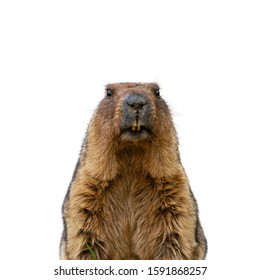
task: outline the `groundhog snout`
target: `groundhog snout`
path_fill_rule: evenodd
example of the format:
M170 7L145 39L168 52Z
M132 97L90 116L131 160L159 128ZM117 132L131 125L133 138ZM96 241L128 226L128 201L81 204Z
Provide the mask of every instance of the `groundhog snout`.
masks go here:
M122 106L123 120L123 128L124 130L128 130L137 134L139 133L139 134L145 130L147 130L149 126L150 104L148 97L144 94L140 93L130 93L125 96Z
M131 94L126 96L124 106L126 106L129 111L135 114L139 114L143 112L145 109L148 102L147 103L147 98L142 94Z
M150 107L148 98L143 94L138 93L134 94L129 94L125 97L123 105L123 110L125 114L131 117L139 116L141 117L148 113L149 107Z

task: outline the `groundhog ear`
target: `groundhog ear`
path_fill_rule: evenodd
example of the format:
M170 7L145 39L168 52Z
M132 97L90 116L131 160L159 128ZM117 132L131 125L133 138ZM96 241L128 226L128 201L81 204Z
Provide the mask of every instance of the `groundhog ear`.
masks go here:
M106 96L108 97L112 97L113 96L113 92L112 89L108 88L106 90Z

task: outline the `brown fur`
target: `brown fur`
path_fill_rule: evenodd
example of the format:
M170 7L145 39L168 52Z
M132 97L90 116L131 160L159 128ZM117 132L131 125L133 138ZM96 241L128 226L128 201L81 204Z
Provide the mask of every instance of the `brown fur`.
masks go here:
M85 243L91 247L98 259L205 259L207 247L205 237L199 221L197 205L189 186L188 180L179 158L178 143L176 133L168 107L163 99L154 94L159 85L151 84L118 83L106 86L114 92L112 97L105 96L99 105L90 122L77 166L63 205L64 229L61 245L61 259L92 259L91 254ZM123 136L121 128L123 115L122 110L122 103L126 95L132 92L141 92L148 97L151 108L150 118L151 132L149 136L144 139L131 141Z

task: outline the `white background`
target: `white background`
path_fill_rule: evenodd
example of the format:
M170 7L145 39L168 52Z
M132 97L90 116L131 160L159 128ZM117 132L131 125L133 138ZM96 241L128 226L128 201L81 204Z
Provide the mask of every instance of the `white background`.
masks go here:
M59 241L62 229L61 206L75 166L84 134L90 117L102 96L105 83L124 81L137 82L158 82L162 89L162 95L172 109L179 137L182 161L190 180L191 186L199 204L201 221L208 240L209 249L207 259L208 265L219 266L219 270L233 278L240 275L254 275L260 248L259 203L260 174L259 170L260 148L259 122L260 66L260 10L258 1L143 1L139 0L125 1L10 1L0 2L0 166L0 219L0 254L3 279L12 279L16 276L29 274L29 269L58 260Z

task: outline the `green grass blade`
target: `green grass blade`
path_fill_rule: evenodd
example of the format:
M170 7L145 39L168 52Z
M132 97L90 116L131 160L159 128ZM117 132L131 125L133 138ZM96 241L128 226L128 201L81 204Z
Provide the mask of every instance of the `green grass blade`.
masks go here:
M93 261L94 260L97 260L97 258L95 254L91 248L86 241L85 244L87 248L90 252L92 256Z
M87 248L90 252L92 256L92 260L97 260L97 258L94 252L86 241L84 242L86 243L84 243ZM78 231L79 231L79 229L73 217L72 221L73 219L74 224Z

